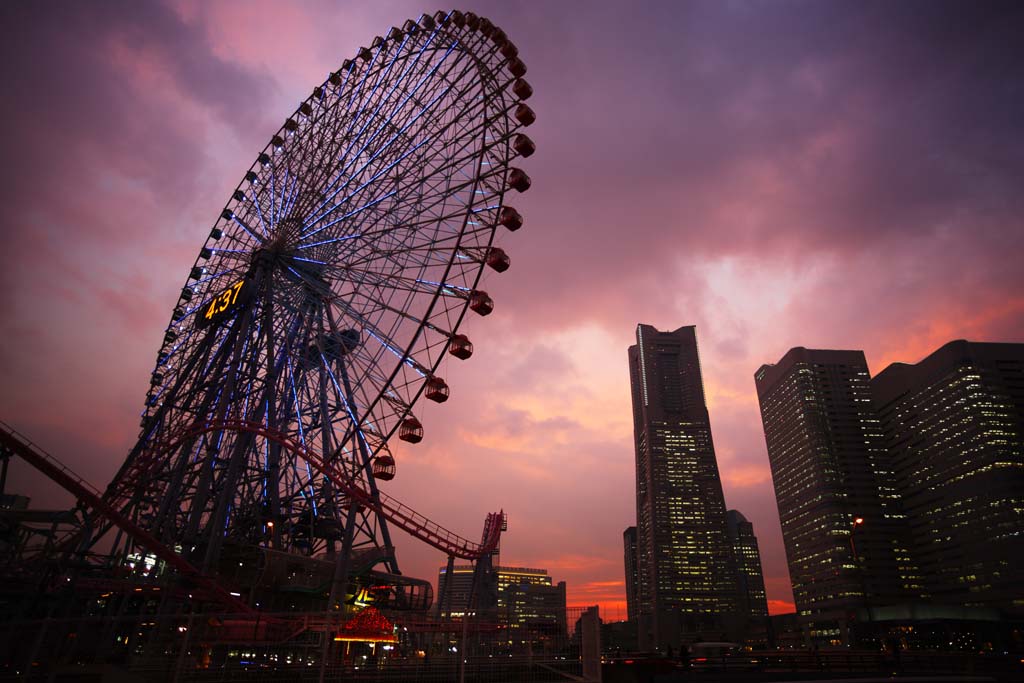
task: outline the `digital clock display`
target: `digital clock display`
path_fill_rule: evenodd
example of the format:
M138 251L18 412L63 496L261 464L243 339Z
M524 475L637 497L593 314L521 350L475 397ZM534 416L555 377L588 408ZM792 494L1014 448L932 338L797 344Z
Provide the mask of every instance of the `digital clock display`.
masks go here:
M251 280L243 279L222 291L208 302L204 303L196 313L196 325L200 329L219 324L237 313L247 302L251 298L253 286Z

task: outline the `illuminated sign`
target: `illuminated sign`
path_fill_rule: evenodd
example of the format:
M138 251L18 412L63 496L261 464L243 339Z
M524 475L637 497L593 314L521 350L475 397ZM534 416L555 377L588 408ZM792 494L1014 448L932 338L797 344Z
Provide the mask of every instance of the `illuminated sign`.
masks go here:
M373 607L366 607L358 612L350 619L342 625L338 633L334 634L333 641L338 642L344 641L351 642L393 643L398 641L395 631L394 624Z
M234 315L245 305L252 295L253 285L249 279L243 279L228 287L208 302L202 305L196 314L196 325L200 329L219 324Z

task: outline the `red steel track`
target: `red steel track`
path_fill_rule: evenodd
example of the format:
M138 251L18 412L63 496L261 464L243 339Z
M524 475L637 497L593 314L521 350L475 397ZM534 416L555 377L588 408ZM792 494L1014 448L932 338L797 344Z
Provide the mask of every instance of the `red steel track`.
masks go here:
M182 576L192 580L212 593L218 601L241 612L255 612L247 604L229 593L212 578L203 574L194 566L125 516L102 497L96 489L29 440L4 423L0 422L0 442L14 453L72 494L83 504L91 508L93 512L115 524L147 550L176 569Z
M165 453L187 439L214 431L234 431L251 433L269 439L301 458L359 504L380 514L395 526L448 555L468 560L476 560L491 552L498 546L504 513L488 513L481 542L475 543L453 533L384 493L374 495L350 479L341 471L324 463L322 458L287 436L256 423L238 420L229 421L198 423L184 430L171 441L150 454L136 459L123 474L118 484L104 495L55 459L5 423L0 422L0 442L23 459L73 495L82 503L123 530L142 546L217 597L220 602L242 612L254 612L252 608L225 590L214 578L204 575L194 566L120 512L119 504L134 485L143 481L157 455Z

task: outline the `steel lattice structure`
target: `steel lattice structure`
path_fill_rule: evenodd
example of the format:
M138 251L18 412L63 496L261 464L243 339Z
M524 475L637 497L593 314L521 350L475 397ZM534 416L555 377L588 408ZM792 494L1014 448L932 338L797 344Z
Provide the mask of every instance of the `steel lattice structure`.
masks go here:
M469 309L486 316L494 304L478 287L484 265L505 271L509 257L493 244L497 228L519 229L523 218L504 202L508 190L526 191L531 180L509 161L533 153L533 142L517 131L535 118L523 101L532 93L516 49L501 30L471 13L426 15L375 39L313 91L273 137L234 192L199 253L167 327L146 398L139 439L102 497L107 510L86 546L124 519L177 552L202 573L215 573L226 543L310 556L324 552L350 555L374 549L388 572L398 573L388 523L390 511L377 486L396 471L388 439L421 440L423 427L411 411L418 398L445 401L449 390L438 371L446 355L467 359L473 346L458 329ZM147 551L138 534L118 534L113 551L127 557Z

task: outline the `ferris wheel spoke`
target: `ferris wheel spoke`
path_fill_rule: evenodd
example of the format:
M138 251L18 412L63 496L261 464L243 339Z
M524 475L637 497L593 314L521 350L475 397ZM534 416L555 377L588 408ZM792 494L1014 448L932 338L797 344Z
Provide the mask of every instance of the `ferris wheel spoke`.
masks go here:
M382 170L375 176L370 179L360 186L359 190L369 186L385 172L396 166L414 152L427 143L427 141L423 141L405 152L398 158L393 161L389 166ZM302 235L303 239L313 236L319 232L324 228L317 228L317 229L307 232ZM309 227L311 223L308 221L304 223L304 227ZM342 200L346 202L351 199L351 195ZM319 216L314 220L319 220L324 216ZM343 206L340 202L337 206Z
M436 198L431 204L424 207L428 209L445 202L453 194L472 186L475 180L474 178L469 178L464 182L453 187L449 187L446 192L433 192ZM457 160L439 169L439 172L447 171L461 165L461 161ZM500 194L501 187L493 187L492 192L487 194ZM430 217L423 218L423 222L430 222ZM488 179L494 174L492 173L483 177ZM434 182L442 182L444 177ZM424 180L423 184L430 181Z
M269 235L271 230L271 226L268 226L268 222L264 217L258 191L254 191L250 193L243 193L244 200L255 209L257 218L259 222L262 231L264 235ZM234 250L237 252L241 252L243 250Z
M448 49L437 63L433 65L427 73L422 76L418 84L400 101L396 107L385 119L380 127L361 149L352 155L345 155L351 160L358 159L372 141L387 125L391 124L397 114L402 111L407 103L411 100L420 106L420 111L415 115L413 122L430 110L434 101L424 104L415 98L416 93L443 64L447 58L454 50L454 46ZM393 138L386 143L364 163L364 167L382 152L388 150L394 139L405 132L411 123L400 127ZM339 176L340 178L348 170L350 161L341 166ZM354 137L353 142L359 139L362 131ZM353 172L350 176L355 176Z
M378 94L376 109L366 119L360 130L353 135L347 135L348 144L340 156L341 160L357 158L390 121L390 116L386 117L381 125L360 149L353 153L351 148L361 139L364 132L374 119L379 117L381 107L387 102L387 97L379 89L380 82L386 73L381 72L371 94ZM403 82L405 78L418 63L425 50L425 46L413 61L393 84L387 95L391 95ZM349 162L342 161L339 165L337 180L326 189L331 190L334 184L343 177L348 169ZM359 119L366 109L365 104L353 118L353 122ZM388 73L394 65L399 55L397 51L389 64ZM419 88L419 84L410 93L410 97Z
M399 344L389 336L387 332L380 329L372 322L370 318L361 314L352 307L334 299L331 304L338 307L339 312L347 318L353 319L358 322L363 331L370 335L380 346L386 349L402 361L422 374L429 372L406 352L402 351ZM358 357L360 350L356 348L354 352Z
M471 228L462 233L452 232L450 234L437 236L434 241L421 244L390 248L385 250L379 249L366 250L366 254L360 258L348 260L336 267L357 269L369 267L371 262L381 259L392 260L400 256L422 254L422 263L445 263L450 259L447 255L452 249L459 250L479 248L474 245L474 236L479 234L483 239L479 240L486 248L494 226L486 226L478 227L475 223Z
M348 175L344 184L336 189L327 199L329 203L338 193L345 189L353 179L359 177L359 174L381 155L391 149L391 145L403 135L407 130L411 126L421 117L431 110L433 106L449 91L446 89L436 96L431 101L426 104L413 116L412 120L405 124L396 132L392 138L382 145L379 150L368 158L360 168ZM370 183L392 167L418 147L414 148L385 168L380 171L366 183ZM430 73L434 73L444 60L442 57L442 61L433 67ZM345 176L344 171L347 170L347 164L339 174L339 180ZM334 208L343 205L350 197L351 195L337 204ZM402 103L403 105L415 93L411 93ZM311 220L306 223L313 223L322 216L319 216ZM401 107L401 104L392 115L390 121ZM446 58L453 51L450 49L445 55ZM426 139L423 144L426 144Z
M404 353L399 349L397 344L388 334L377 327L366 324L367 318L361 315L350 307L342 309L345 314L356 318L363 322L365 331L369 333L381 347L400 359L401 363L396 369L406 373L406 368L416 373L416 381L421 380L432 373L432 362L428 359L426 363L418 359L418 353L412 346ZM420 324L424 331L422 334L427 334L427 330L438 333L443 339L443 344L447 343L448 333L431 325ZM394 376L389 381L390 385L394 386ZM403 319L399 315L396 319L396 323Z
M422 56L426 53L427 49L433 41L437 34L437 29L435 28L408 67L395 82L392 92L404 83L406 78L419 63ZM328 185L325 191L330 191L344 177L343 166L336 179ZM351 126L343 138L347 140L352 140ZM315 210L318 211L322 208L323 204ZM353 123L357 117L353 117L352 119ZM408 40L408 35L403 41ZM347 154L340 155L344 158ZM351 100L348 107L351 108ZM347 149L351 149L350 143ZM396 50L396 58L398 53Z
M423 142L411 148L389 164L375 173L372 177L334 206L321 214L306 221L306 225L312 225L325 216L341 207L349 205L353 197L385 173L393 168L411 154L432 141L432 136L425 130ZM391 145L438 102L449 91L446 89L433 98L412 120L407 123L376 153L372 156L346 180L345 184L336 191L331 197L332 198L346 186L383 153L389 150ZM306 233L306 237L313 233Z
M373 55L373 59L367 69L361 70L361 74L358 85L349 93L348 101L345 107L345 111L349 112L353 111L353 105L357 96L362 96L363 87L370 72L373 64L380 53L380 47ZM353 127L358 119L358 115L361 111L361 109L349 117L347 129L340 139L347 140L351 137ZM349 68L346 72L346 82L348 77L353 71L356 63L352 62ZM337 95L340 101L342 84L339 88Z
M464 285L435 281L423 278L381 273L371 269L360 269L344 266L340 266L335 269L359 285L391 289L432 296L436 294L443 297L454 297L460 299L467 299L472 292L472 288Z
M435 216L428 216L418 221L396 223L374 221L379 227L367 230L361 230L354 234L306 244L301 244L296 248L300 250L330 244L347 242L357 239L364 241L376 241L396 231L402 231L411 232L420 228L435 225L439 228L447 225L448 221L459 219L460 223L465 217L466 208L452 210L448 213ZM436 206L443 206L443 199L439 199L420 209L425 211ZM454 235L462 234L459 227L452 227L450 232ZM353 228L359 230L358 225Z
M404 309L391 306L379 301L368 299L368 305L373 305L378 309L386 312L417 326L423 326L447 338L450 338L455 334L448 329L440 327L432 323L428 320L417 316ZM330 302L335 305L347 306L343 310L344 314L356 317L361 321L366 321L370 317L361 315L338 297L331 297Z

